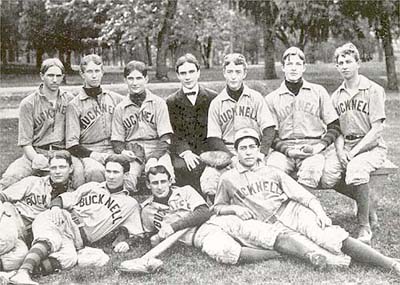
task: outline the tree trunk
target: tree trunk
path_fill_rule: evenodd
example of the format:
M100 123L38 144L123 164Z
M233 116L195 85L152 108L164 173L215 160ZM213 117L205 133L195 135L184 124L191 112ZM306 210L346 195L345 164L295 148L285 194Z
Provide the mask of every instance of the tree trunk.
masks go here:
M72 73L71 60L71 50L68 49L66 52L65 67L66 73Z
M390 90L398 91L398 83L396 73L396 69L394 53L392 43L392 38L390 20L389 16L385 13L381 15L382 34L381 32L382 42L385 54L386 69L387 75L387 81L388 79L387 88Z
M169 34L170 36L172 22L174 18L176 12L177 6L177 0L168 0L166 10L165 18L163 22L162 27L157 37L157 46L156 69L156 78L163 80L168 80L168 68L166 63L167 57Z
M42 48L37 48L36 51L36 66L37 70L41 70L40 69L42 63L42 59L44 52Z
M207 40L206 55L206 60L207 58L206 65L206 69L210 69L212 64L212 52L213 46L212 48L213 42L212 38L210 35Z
M145 37L145 45L147 57L148 62L148 66L152 66L153 65L152 61L151 46L151 45L149 37Z
M264 26L263 28L264 50L264 78L267 79L276 79L277 77L276 71L275 68L275 55L274 34L274 28L269 26L267 22L268 21L263 21Z

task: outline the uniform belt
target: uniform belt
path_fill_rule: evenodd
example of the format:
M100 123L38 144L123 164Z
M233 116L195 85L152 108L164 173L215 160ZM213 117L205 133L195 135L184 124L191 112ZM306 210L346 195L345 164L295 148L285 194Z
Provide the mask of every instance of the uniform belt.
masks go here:
M297 138L290 138L280 139L284 141L291 140L298 140L313 139L321 139L322 137L323 136L318 136L314 137L306 136L307 137Z
M360 139L364 137L364 135L346 135L345 138L347 140L355 140Z
M44 150L50 150L48 151L55 150L63 150L64 148L62 147L50 144L46 144L48 145L39 146L35 146L38 148Z
M71 216L74 223L78 226L81 238L84 246L89 244L89 242L86 234L84 230L84 224L82 223L81 222L79 217L73 213L71 213Z
M273 215L269 217L266 221L266 223L274 224L274 223L278 221L278 219L276 215Z

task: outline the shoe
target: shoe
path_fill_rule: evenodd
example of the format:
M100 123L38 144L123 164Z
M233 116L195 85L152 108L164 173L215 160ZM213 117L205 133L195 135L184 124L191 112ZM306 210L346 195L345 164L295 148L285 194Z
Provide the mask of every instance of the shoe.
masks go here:
M377 212L371 213L371 211L369 214L369 218L370 226L372 230L379 228L379 224L378 217L376 213Z
M351 257L342 253L337 255L334 254L330 254L326 256L326 261L328 266L337 267L349 267L351 261Z
M400 277L400 260L396 259L396 260L393 264L391 269L391 273L392 272L396 275Z
M29 274L25 271L18 271L16 274L9 279L9 283L14 284L34 285L38 285L40 284L32 280Z
M9 281L10 277L14 276L16 273L15 269L14 271L7 272L3 271L0 271L0 283L1 285L5 284L9 284Z
M314 268L321 270L327 267L327 260L326 256L320 253L314 251L306 254L306 257L308 261L312 264Z
M369 245L371 244L372 236L372 232L370 226L360 226L360 228L357 239L362 242Z

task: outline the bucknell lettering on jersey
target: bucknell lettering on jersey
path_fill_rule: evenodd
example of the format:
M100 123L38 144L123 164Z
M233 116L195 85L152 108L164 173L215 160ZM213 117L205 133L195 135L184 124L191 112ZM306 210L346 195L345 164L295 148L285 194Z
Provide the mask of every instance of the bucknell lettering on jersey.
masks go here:
M55 107L56 108L50 108L41 112L36 116L34 116L34 123L36 127L40 127L45 121L51 119L53 121L57 113L59 113L63 115L65 115L66 111L66 105L65 105L58 103L57 103Z
M154 114L145 110L143 110L139 113L136 113L131 115L123 120L123 124L125 129L130 129L135 128L138 122L140 121L144 121L150 124L155 125Z
M239 197L243 199L247 196L255 195L256 194L262 192L267 192L279 194L282 194L283 192L278 186L278 184L273 181L266 181L260 180L262 181L257 181L250 184L245 187L241 187L235 194L239 196Z
M339 103L337 107L335 107L336 111L339 116L344 113L351 110L354 111L362 112L363 113L369 115L369 105L367 101L356 99L350 99L352 100L347 100L340 102Z
M234 112L234 108L230 108L232 109L229 109L224 112L220 115L220 120L225 124L232 119L235 111Z
M238 116L245 117L249 118L255 121L257 120L256 110L253 107L249 106L244 106L238 105L240 106L237 106L235 114Z
M78 203L76 205L80 207L84 207L89 206L93 204L101 204L105 206L110 210L112 214L113 224L115 224L118 220L122 219L120 205L111 197L105 198L105 194L92 194L94 195L89 195L82 197Z
M32 194L28 195L30 196L25 197L26 204L30 206L35 205L46 205L46 195L44 194L40 195L36 195L32 193Z
M319 117L318 106L314 104L311 102L298 99L296 101L292 101L291 103L284 107L279 109L278 112L278 116L283 119L288 117L292 115L294 111L299 111L310 114L311 115L315 117Z
M113 114L114 110L114 106L105 104L102 104L98 105L93 107L93 108L86 112L87 113L80 118L81 127L82 129L86 129L92 125L95 121L105 113Z

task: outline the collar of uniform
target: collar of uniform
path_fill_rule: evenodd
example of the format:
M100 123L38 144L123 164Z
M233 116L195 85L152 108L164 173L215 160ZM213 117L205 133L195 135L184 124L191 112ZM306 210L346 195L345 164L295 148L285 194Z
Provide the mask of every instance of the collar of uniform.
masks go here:
M280 95L284 95L289 94L294 96L294 95L287 87L285 83L285 81L283 81L277 91L278 94ZM300 90L303 89L311 89L311 83L307 81L303 78L303 84Z
M142 104L142 105L147 102L151 102L154 101L157 96L152 93L152 92L145 88L146 96ZM131 105L137 106L137 105L133 103L130 99L129 93L122 101L121 104L123 108L125 108Z
M360 79L358 87L359 90L366 90L370 88L371 87L371 83L369 79L362 75L359 75ZM340 85L338 89L339 91L346 90L345 82L343 81L341 85Z
M187 93L192 92L196 92L196 95L200 94L199 93L199 86L198 84L192 89L188 89L182 86L182 91L184 94Z
M39 96L47 99L47 96L41 91L43 91L43 87L44 85L45 84L41 83L36 91L36 92ZM64 91L62 94L60 91L61 90L58 90L57 94L57 98L58 96L62 96L64 95Z
M129 191L124 188L121 191L112 193L110 192L109 191L106 184L106 181L99 183L99 186L108 192L113 195L120 194L124 194L129 195Z
M80 100L82 100L82 101L87 99L89 98L93 98L88 95L87 94L84 90L83 88L84 87L80 88L78 95Z
M240 175L241 174L249 171L253 171L261 167L262 165L262 159L258 158L256 164L250 169L245 167L239 162L236 163L236 168Z
M237 102L231 97L230 97L227 91L227 87L225 87L221 92L219 96L221 96L221 100L224 101L229 100L233 102ZM245 96L250 97L251 91L251 90L247 85L243 83L244 86L243 91L239 98L243 96Z

